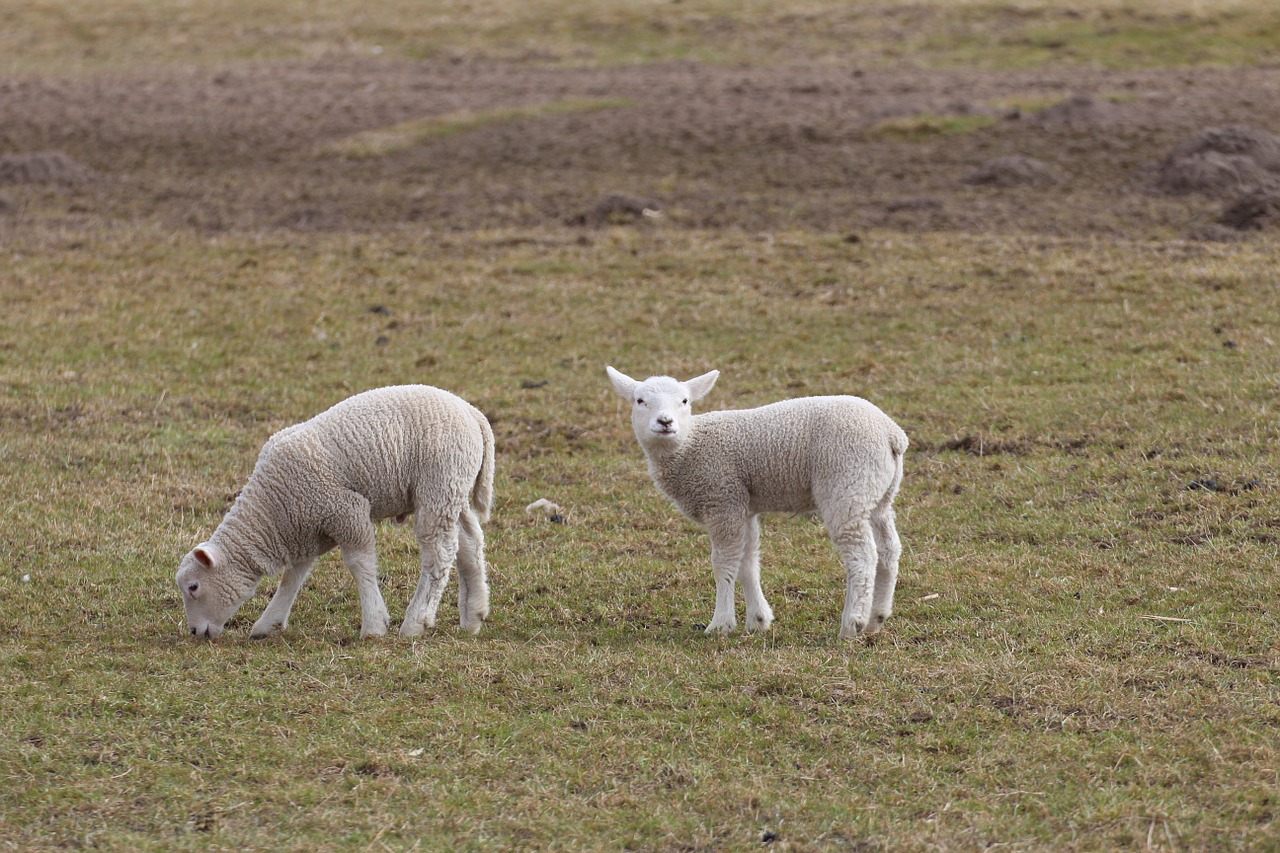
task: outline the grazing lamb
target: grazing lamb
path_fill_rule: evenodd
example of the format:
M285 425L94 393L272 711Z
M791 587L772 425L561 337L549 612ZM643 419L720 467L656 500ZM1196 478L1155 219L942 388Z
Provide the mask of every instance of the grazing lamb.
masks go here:
M454 394L422 384L379 388L350 397L309 420L276 432L263 447L247 484L211 537L184 556L176 576L192 634L214 638L253 592L262 576L284 572L278 590L250 632L256 638L286 628L291 608L317 557L337 546L356 583L362 611L361 637L385 635L391 620L378 586L374 520L412 515L421 552L420 578L399 633L414 637L435 624L437 609L455 557L458 565L460 623L464 630L476 634L490 611L481 524L489 519L494 471L494 437L489 423L481 412Z
M719 376L715 370L684 383L665 375L637 381L608 366L607 372L615 388L632 406L632 424L656 485L689 517L705 526L710 537L716 588L715 612L705 631L728 633L736 628L734 585L738 580L743 588L748 631L767 631L774 616L759 586L759 512L819 512L845 567L848 585L839 637L852 638L877 632L891 613L900 549L892 503L901 482L907 435L875 405L853 396L809 397L780 402L753 409L692 414L690 404L706 396Z

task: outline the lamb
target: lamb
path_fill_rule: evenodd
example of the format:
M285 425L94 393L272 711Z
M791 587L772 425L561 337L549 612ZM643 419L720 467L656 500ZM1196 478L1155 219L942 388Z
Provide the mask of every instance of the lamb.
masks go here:
M716 587L715 611L706 633L730 633L737 628L734 597L736 580L744 591L747 631L768 631L774 617L760 586L758 515L763 512L819 512L846 570L846 595L839 636L845 640L877 633L891 614L901 548L892 504L901 483L907 436L897 424L870 402L853 396L810 397L779 402L753 409L692 414L691 404L706 396L720 375L714 370L684 383L664 375L637 381L607 366L614 389L631 404L633 429L648 461L649 472L658 488L688 517L704 526L709 534Z
M217 638L263 577L284 572L276 593L250 631L258 639L285 629L295 600L317 558L337 546L356 583L361 607L361 637L386 635L391 619L378 586L374 521L391 517L402 521L411 513L421 553L420 577L399 632L404 636L417 636L433 624L455 557L458 565L460 624L468 633L477 633L490 610L481 524L488 520L492 501L494 468L494 437L488 420L478 409L447 391L424 385L382 387L352 396L309 420L277 432L266 443L242 492L210 537L184 556L176 575L192 635Z

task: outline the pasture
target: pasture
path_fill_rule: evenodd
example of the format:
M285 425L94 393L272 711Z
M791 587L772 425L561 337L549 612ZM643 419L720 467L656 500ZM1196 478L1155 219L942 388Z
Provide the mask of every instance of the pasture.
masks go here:
M720 2L562 4L363 3L199 4L37 2L0 16L0 666L0 849L215 850L1261 850L1280 844L1279 442L1280 312L1276 208L1235 227L1224 211L1277 174L1264 156L1280 121L1274 90L1277 13L1244 2L1096 2L1067 15L1053 4ZM421 639L360 641L356 590L335 554L320 561L282 637L252 642L247 633L275 586L268 579L215 643L189 638L173 575L181 555L212 532L270 434L365 388L413 381L451 389L488 414L497 438L497 503L487 533L493 613L478 637L459 633L450 588L437 627ZM654 489L604 364L635 374L723 372L704 408L740 408L805 394L855 393L879 404L911 437L897 519L904 547L895 614L874 642L837 642L844 574L818 521L770 516L762 523L762 582L778 620L768 635L703 636L715 598L706 536ZM1250 127L1258 156L1194 190L1169 191L1172 150L1209 128ZM418 573L410 527L379 525L382 588L396 628ZM977 167L1014 154L1047 165L1035 180L967 181ZM542 497L562 506L563 524L523 508Z

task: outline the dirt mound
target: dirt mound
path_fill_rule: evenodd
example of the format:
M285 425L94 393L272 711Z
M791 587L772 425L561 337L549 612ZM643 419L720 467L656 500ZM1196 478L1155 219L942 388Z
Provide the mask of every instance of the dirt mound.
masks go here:
M1226 155L1237 155L1246 156L1253 160L1261 167L1270 171L1280 171L1280 138L1268 132L1245 126L1230 126L1222 128L1207 128L1195 136L1181 142L1171 153L1171 159L1207 152L1214 152Z
M1054 186L1062 182L1062 176L1055 168L1039 160L1019 155L996 158L987 162L967 175L963 180L964 184L1005 188L1021 186L1042 187Z
M1222 196L1230 196L1261 185L1275 183L1280 177L1280 138L1267 132L1244 126L1232 126L1223 128L1208 128L1178 144L1158 168L1156 187L1163 192L1178 195L1196 192Z
M1123 113L1118 106L1106 100L1100 100L1088 94L1078 94L1035 113L1030 117L1030 121L1038 125L1090 126L1116 123L1122 119Z
M589 209L566 219L567 224L595 226L615 224L625 224L638 221L644 218L660 215L661 205L657 202L649 199L616 193L603 196Z
M1215 222L1202 225L1192 229L1188 235L1191 240L1206 242L1233 243L1244 241L1245 237L1240 231Z
M1269 174L1251 158L1243 155L1230 155L1209 151L1167 160L1160 167L1157 178L1157 189L1169 194L1180 195L1197 192L1213 195L1230 195L1264 182Z
M1269 188L1259 188L1231 202L1223 211L1218 220L1222 225L1239 230L1259 230L1275 228L1280 225L1280 191Z
M0 156L0 185L11 184L27 184L48 183L73 184L82 182L89 177L90 171L62 152L53 151Z

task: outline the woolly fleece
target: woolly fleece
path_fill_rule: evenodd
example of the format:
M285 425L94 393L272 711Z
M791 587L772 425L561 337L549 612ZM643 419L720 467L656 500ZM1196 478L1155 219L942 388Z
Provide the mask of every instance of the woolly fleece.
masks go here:
M460 622L465 631L477 632L490 607L480 524L489 519L494 473L494 438L489 422L480 411L452 393L424 385L384 387L355 395L307 421L279 431L265 443L246 486L210 538L185 556L176 575L192 634L214 638L222 632L227 621L252 594L262 576L283 573L279 588L251 632L257 638L285 628L295 599L316 558L337 546L356 583L362 609L361 636L385 635L391 620L378 587L374 521L412 515L421 552L420 580L400 630L403 635L418 635L433 622L454 559L458 561Z

